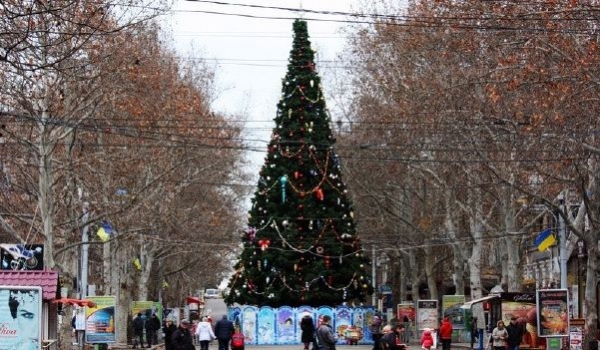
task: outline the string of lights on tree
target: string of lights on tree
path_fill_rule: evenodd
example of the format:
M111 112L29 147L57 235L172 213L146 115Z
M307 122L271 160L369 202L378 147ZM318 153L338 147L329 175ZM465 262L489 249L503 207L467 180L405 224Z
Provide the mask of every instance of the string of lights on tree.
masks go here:
M225 301L229 304L257 305L274 307L307 305L318 306L362 303L374 291L368 275L370 260L364 253L356 230L353 207L341 175L340 160L334 150L334 141L319 76L315 70L314 53L310 46L306 22L298 19L294 24L294 39L287 72L282 85L282 92L266 157L259 174L259 179L248 218L248 228L242 235L243 248L229 286L231 290Z

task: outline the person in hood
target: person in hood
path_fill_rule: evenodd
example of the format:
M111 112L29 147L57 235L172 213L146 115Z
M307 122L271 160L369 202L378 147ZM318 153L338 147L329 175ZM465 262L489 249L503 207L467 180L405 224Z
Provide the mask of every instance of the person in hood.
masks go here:
M439 334L442 345L442 350L450 350L451 348L451 344L453 329L452 325L448 316L446 316L442 321L442 323L439 329Z
M434 343L433 335L432 334L431 329L426 328L423 332L420 341L422 349L430 350Z
M208 321L208 317L204 316L198 324L196 328L195 334L199 340L200 346L200 350L209 350L209 343L216 338L212 328L212 324Z

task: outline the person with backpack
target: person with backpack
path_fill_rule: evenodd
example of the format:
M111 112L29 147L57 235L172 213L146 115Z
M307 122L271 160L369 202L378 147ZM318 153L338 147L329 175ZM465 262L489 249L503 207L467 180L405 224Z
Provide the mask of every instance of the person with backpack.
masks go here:
M133 326L134 335L133 342L133 349L136 349L138 345L142 348L144 347L144 342L143 338L144 334L144 321L141 313L138 313L136 317L134 318L132 326Z

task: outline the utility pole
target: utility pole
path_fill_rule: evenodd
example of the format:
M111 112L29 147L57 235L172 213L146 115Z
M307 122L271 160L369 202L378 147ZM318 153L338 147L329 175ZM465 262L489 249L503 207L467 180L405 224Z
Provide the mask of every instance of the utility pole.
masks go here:
M81 298L85 298L88 293L88 273L89 241L89 216L90 212L89 208L90 206L88 202L83 202L83 214L82 218L83 224L82 234L81 257L81 269L80 284L79 289Z
M558 224L559 246L560 268L560 289L567 289L567 264L568 256L567 258L566 239L566 227L564 218L565 212L565 206L564 193L561 193L558 198L559 203Z
M375 246L373 246L372 249L372 284L374 288L374 292L372 295L372 305L373 305L376 310L377 308L377 292L378 288L376 284L376 263L377 265L375 251Z

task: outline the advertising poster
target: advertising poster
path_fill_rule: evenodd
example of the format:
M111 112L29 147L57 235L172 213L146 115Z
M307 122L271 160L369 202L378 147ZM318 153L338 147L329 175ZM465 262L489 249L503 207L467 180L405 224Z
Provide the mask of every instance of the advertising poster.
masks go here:
M540 337L567 337L569 334L569 319L568 315L569 309L568 291L565 289L549 289L545 290L537 290L537 312L538 316L537 321L538 325L538 333Z
M449 317L454 329L464 329L464 312L461 306L465 303L466 299L464 295L443 295L442 298L442 314L445 318L447 316Z
M525 331L522 338L522 344L533 348L541 346L544 342L538 339L537 326L537 318L536 297L535 293L501 293L501 317L505 324L508 325L512 317L516 317L516 323L522 327Z
M438 321L439 317L438 306L438 300L417 300L417 324L418 330L424 330L425 328L436 329L438 328Z
M0 258L1 262L0 269L3 270L44 270L43 259L43 245L39 244L24 245L22 244L0 244Z
M415 320L416 313L415 308L413 303L409 303L402 303L397 305L397 318L402 322L414 322Z
M116 342L115 316L116 304L116 296L90 296L86 297L97 305L94 307L85 307L85 314L86 318L85 339L86 343L111 343Z
M585 325L585 319L571 319L570 323L569 350L583 350L584 333Z
M42 292L41 287L34 286L30 287L4 286L0 286L0 349L23 350L36 350L41 348L41 336Z
M131 304L131 315L133 319L138 313L141 313L143 317L147 317L154 313L156 314L158 318L162 321L163 319L163 308L161 303L153 301L132 301Z

